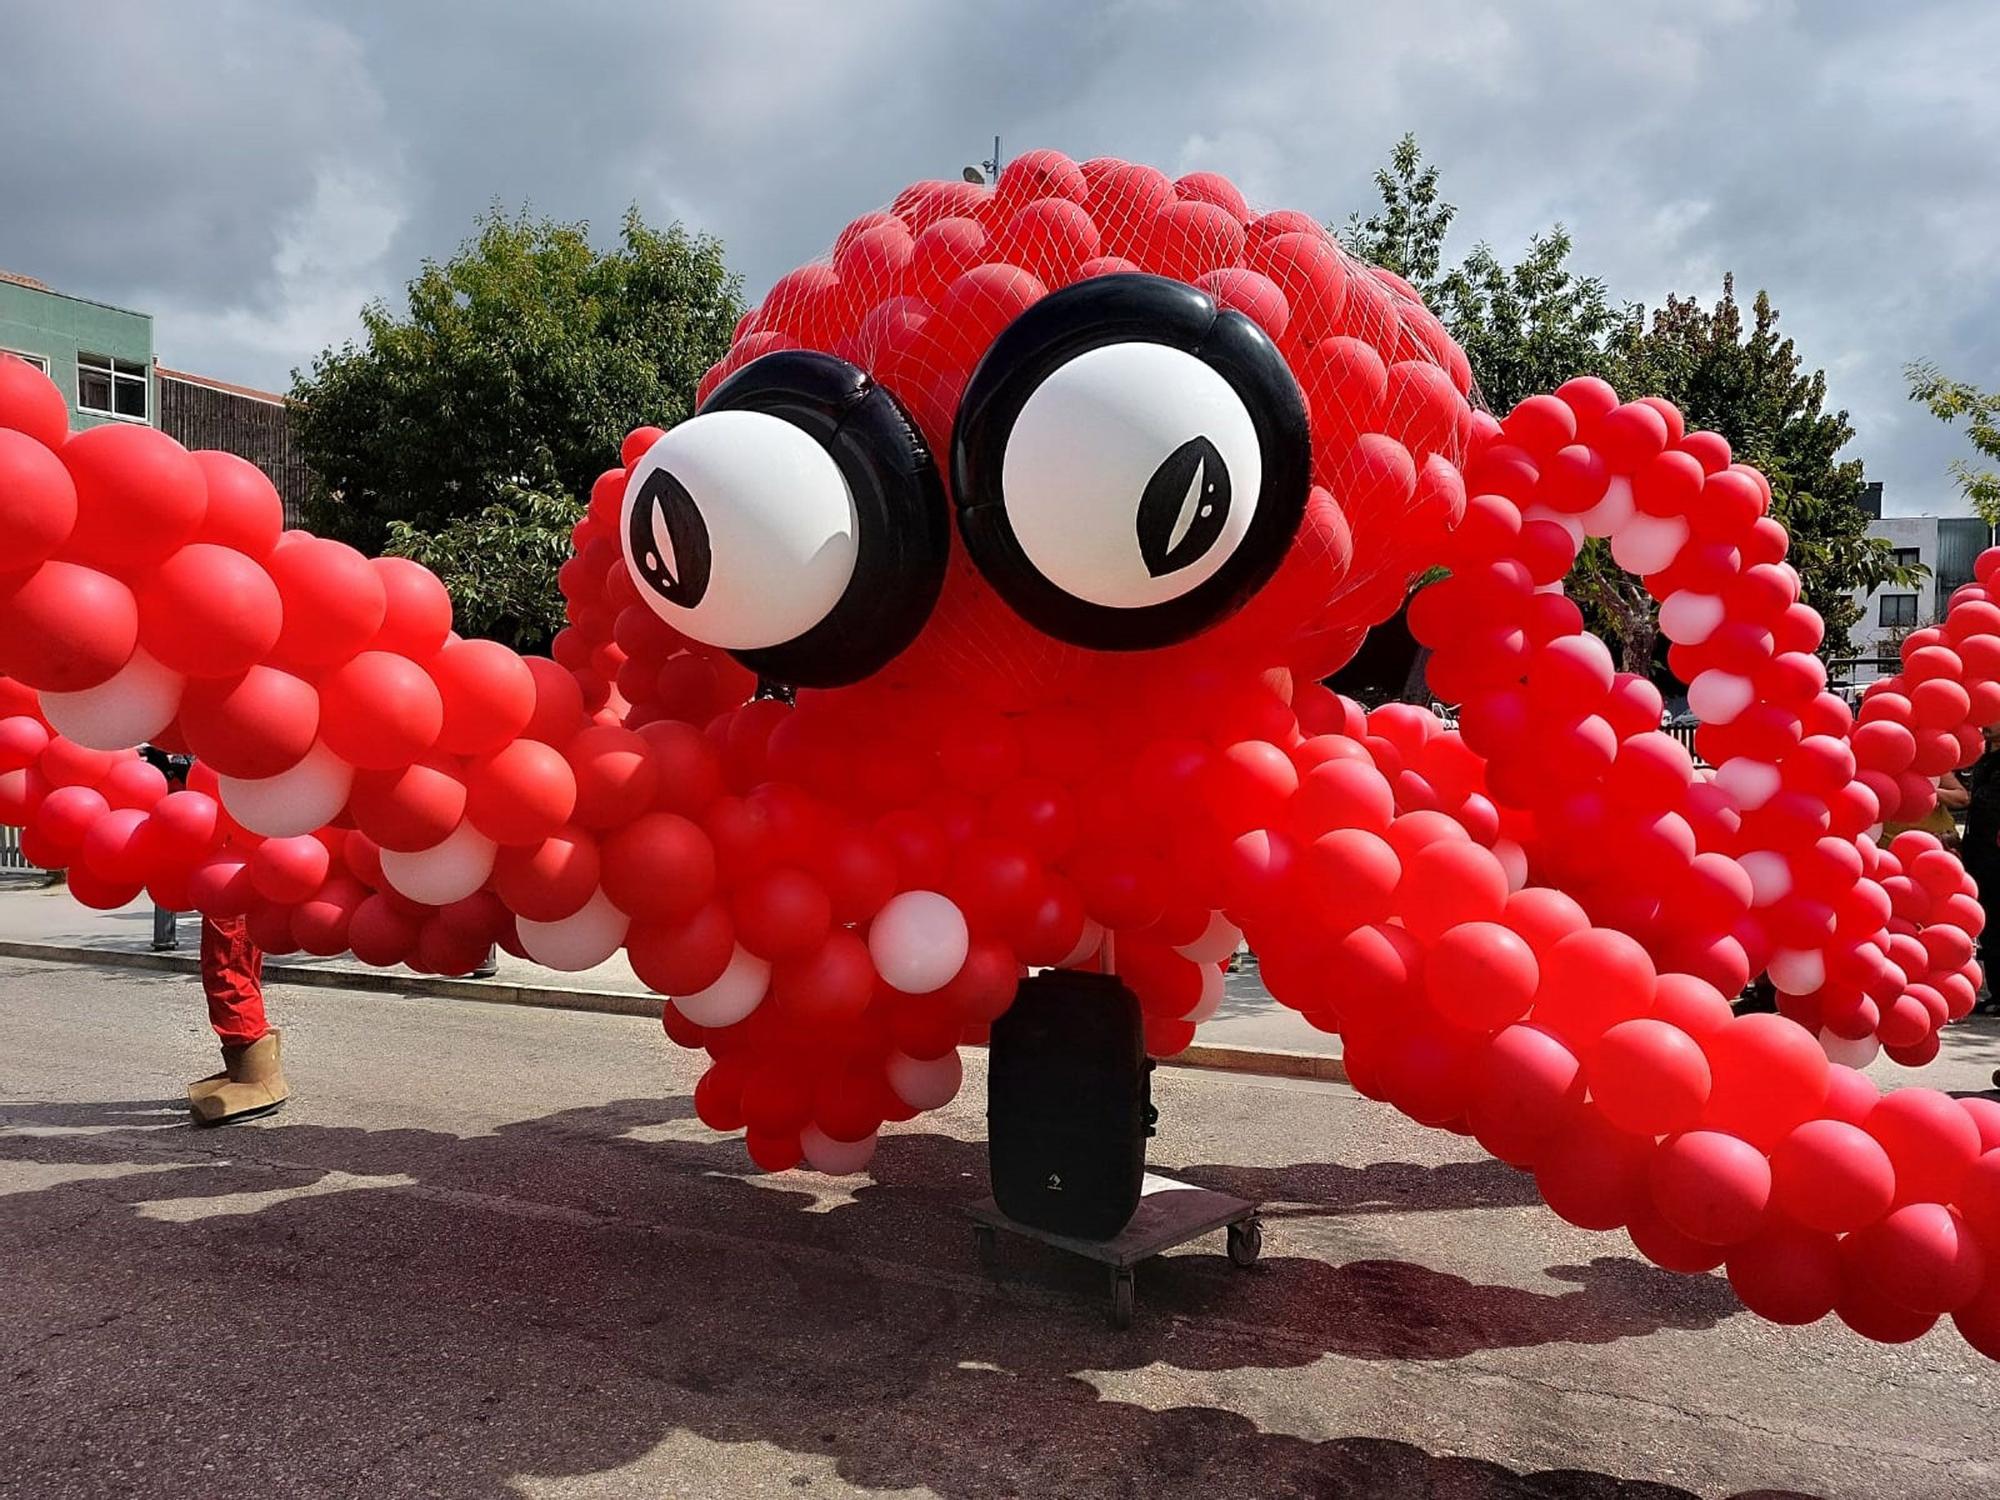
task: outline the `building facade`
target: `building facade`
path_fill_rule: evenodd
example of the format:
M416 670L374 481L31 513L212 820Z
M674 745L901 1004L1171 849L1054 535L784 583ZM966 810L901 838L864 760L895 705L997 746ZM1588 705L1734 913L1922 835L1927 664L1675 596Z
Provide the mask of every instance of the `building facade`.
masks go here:
M16 354L41 368L62 392L70 408L73 429L121 421L155 424L153 325L150 315L59 293L32 278L0 271L0 351Z
M1898 650L1903 637L1916 628L1936 624L1954 589L1973 580L1975 560L1990 543L1990 529L1978 518L1915 515L1882 517L1871 521L1867 534L1888 541L1899 561L1926 570L1915 585L1891 585L1853 595L1864 613L1851 632L1856 658L1850 680L1860 685L1899 670Z
M277 394L160 366L154 353L152 316L60 293L33 278L0 271L0 351L19 355L49 374L68 402L73 429L120 421L153 425L188 448L225 450L252 461L272 479L284 504L287 526L298 526L309 483L309 473L297 454L287 414L287 398Z

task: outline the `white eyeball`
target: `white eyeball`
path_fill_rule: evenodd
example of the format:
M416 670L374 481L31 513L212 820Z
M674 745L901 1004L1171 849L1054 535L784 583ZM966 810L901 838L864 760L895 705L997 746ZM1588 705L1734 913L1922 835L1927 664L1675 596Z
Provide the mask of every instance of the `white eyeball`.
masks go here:
M663 434L632 469L625 492L621 530L628 570L649 606L676 630L695 640L728 650L759 650L791 641L820 624L838 605L855 575L860 531L854 499L838 464L821 443L790 421L759 411L723 410L695 416Z
M1000 487L1006 518L1028 562L1052 585L1076 599L1108 608L1139 609L1179 599L1209 579L1234 555L1252 526L1264 480L1258 434L1242 398L1218 370L1194 355L1161 343L1132 341L1100 345L1060 365L1042 379L1023 404L1006 440Z

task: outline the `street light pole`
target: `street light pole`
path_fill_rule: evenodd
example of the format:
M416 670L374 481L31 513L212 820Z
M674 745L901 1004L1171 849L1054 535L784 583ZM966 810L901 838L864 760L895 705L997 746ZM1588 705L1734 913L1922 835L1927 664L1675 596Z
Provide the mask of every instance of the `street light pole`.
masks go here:
M962 176L965 181L976 184L983 184L989 180L996 181L1002 166L1000 137L996 134L993 144L993 153L990 159L963 168Z

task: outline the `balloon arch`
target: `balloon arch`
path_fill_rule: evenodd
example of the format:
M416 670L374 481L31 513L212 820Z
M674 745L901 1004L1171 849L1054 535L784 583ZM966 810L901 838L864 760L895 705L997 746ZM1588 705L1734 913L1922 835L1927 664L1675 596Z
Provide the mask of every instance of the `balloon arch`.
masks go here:
M259 945L456 974L495 943L557 969L586 969L620 950L664 1002L668 1036L710 1056L695 1104L767 1169L859 1170L883 1125L942 1105L1025 967L1093 964L1109 933L1159 1057L1184 1049L1222 996L1222 963L1247 937L1275 997L1341 1038L1354 1087L1530 1171L1553 1210L1683 1272L1722 1268L1749 1308L1783 1324L1835 1315L1871 1339L1910 1340L1947 1314L1977 1349L2000 1355L2000 1103L1877 1084L1858 1070L1877 1054L1917 1066L1976 999L1981 908L1958 860L1909 823L2000 714L1999 554L1853 712L1827 685L1768 482L1668 404L1577 379L1496 419L1472 406L1468 360L1402 280L1351 259L1309 215L1253 212L1221 176L1029 152L992 186L921 182L841 231L830 257L782 277L699 386L699 414L668 432L641 428L595 485L560 580L570 619L545 660L453 634L445 589L420 567L282 529L276 494L251 465L126 425L69 433L62 397L23 362L0 362L0 816L81 901L245 915ZM1589 635L1562 582L1588 536L1645 582L1696 716L1701 767L1661 727L1661 696ZM1437 564L1409 614L1457 727L1405 704L1364 711L1319 685ZM189 787L174 791L131 748L147 742L198 757ZM1734 1015L1729 999L1764 973L1781 1013ZM758 676L796 685L796 703L752 695Z

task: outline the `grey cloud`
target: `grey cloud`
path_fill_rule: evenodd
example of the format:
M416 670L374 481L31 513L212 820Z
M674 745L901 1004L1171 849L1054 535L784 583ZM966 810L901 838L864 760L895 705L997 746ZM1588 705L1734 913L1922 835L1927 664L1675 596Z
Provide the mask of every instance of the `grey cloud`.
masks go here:
M1746 289L1769 287L1807 358L1825 367L1861 430L1857 450L1905 510L1943 502L1951 438L1901 398L1900 364L1927 355L1984 382L2000 378L2000 174L1992 165L2000 131L2000 18L1986 3L1800 4L1745 0L1612 7L1575 0L1520 8L1454 0L1396 6L1069 0L977 7L888 0L853 5L407 4L115 5L79 12L14 2L0 13L0 139L27 146L0 152L0 262L84 293L155 307L164 357L271 384L348 330L363 299L396 294L421 257L447 254L492 199L612 224L626 203L721 234L753 291L826 245L844 221L919 176L951 175L1001 133L1009 153L1036 144L1230 172L1256 200L1338 218L1370 198L1369 175L1402 130L1416 129L1461 208L1456 249L1487 237L1505 254L1557 217L1575 232L1578 266L1603 273L1623 298L1713 291L1724 268Z

